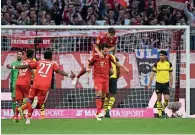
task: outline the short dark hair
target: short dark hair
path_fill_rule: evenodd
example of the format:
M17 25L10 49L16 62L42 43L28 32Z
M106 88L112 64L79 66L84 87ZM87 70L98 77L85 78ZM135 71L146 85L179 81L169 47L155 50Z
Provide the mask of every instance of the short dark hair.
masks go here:
M109 28L108 30L108 34L109 33L114 35L115 33L115 29L113 28Z
M108 44L107 43L103 43L99 45L99 50L103 50L104 48L108 48Z
M28 58L32 58L34 53L34 50L32 49L28 49L26 53L26 57Z
M167 52L165 50L161 50L159 53L164 55L167 56Z
M47 59L52 60L52 54L53 54L51 50L48 50L44 52L44 59Z
M21 54L24 55L24 52L22 50L18 50L17 53L19 52L23 53Z

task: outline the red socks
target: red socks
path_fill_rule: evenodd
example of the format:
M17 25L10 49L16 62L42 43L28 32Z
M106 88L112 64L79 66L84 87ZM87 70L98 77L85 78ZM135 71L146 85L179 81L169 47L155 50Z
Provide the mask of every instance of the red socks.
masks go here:
M15 110L15 118L18 119L19 111L18 112L18 107L16 107Z
M96 98L96 102L97 114L96 112L97 116L100 112L101 114L102 106L102 100L100 96L97 96Z

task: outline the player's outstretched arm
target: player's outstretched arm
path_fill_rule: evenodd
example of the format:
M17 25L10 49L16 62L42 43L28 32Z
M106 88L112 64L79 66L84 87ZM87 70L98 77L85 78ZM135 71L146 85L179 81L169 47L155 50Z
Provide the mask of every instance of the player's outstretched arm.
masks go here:
M59 69L55 72L61 74L62 76L66 76L72 78L76 77L73 75L74 74L63 72L65 71Z
M10 69L23 69L30 68L30 66L28 65L23 65L13 66L12 67L9 63L6 67Z

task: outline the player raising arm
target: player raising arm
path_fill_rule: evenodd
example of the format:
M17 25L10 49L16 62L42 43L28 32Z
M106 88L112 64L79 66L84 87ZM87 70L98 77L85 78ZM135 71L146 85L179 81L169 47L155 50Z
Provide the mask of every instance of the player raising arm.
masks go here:
M28 109L28 114L26 122L26 124L30 124L30 120L33 110L34 107L40 108L44 102L45 99L47 95L49 89L51 85L52 75L53 72L59 73L59 74L73 78L74 77L72 74L68 74L63 71L59 69L58 65L54 62L52 60L52 51L45 51L44 54L44 60L40 60L36 62L29 63L28 65L24 65L14 66L7 65L8 68L13 69L25 69L27 68L36 69L35 77L34 80L32 88L30 90L27 103L23 106L22 107L22 111L20 112L21 114L23 110ZM33 100L33 104L32 102Z
M168 61L166 60L167 52L163 50L159 52L160 54L160 61L154 64L153 69L152 67L152 72L151 74L149 83L147 87L148 87L149 90L151 87L152 82L155 74L156 72L156 86L155 90L157 94L157 104L158 114L159 118L166 117L166 115L164 111L166 107L168 104L170 96L168 95L170 94L169 87L172 87L173 81L172 70L173 72L172 64ZM164 95L164 105L161 104L162 96L163 93Z
M85 71L90 72L92 66L94 66L94 87L96 91L96 105L97 111L96 116L97 120L101 120L102 115L101 117L100 114L101 116L102 102L102 98L106 98L105 97L108 92L109 82L109 74L111 61L112 62L117 66L123 68L127 73L129 72L128 69L119 63L113 60L112 56L106 53L108 52L107 44L100 44L99 48L104 57L102 58L98 55L94 55L92 59L88 61L90 62L88 64Z
M113 28L109 28L107 33L102 33L97 37L96 42L93 48L92 54L92 58L95 55L99 55L101 59L102 58L105 56L101 53L101 52L99 48L100 43L101 44L106 44L104 43L108 44L108 49L107 51L111 53L115 51L117 41L117 37L115 35L115 29ZM78 80L82 75L86 73L86 68L84 67L80 72L74 79L72 82L72 86L73 85L75 86Z

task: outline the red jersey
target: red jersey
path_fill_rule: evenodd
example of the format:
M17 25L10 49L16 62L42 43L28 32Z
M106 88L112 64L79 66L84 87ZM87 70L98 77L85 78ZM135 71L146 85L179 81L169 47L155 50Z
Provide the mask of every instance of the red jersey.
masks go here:
M33 62L29 64L31 68L36 69L35 78L34 77L33 88L34 88L42 90L49 90L49 89L51 85L52 76L53 72L58 70L59 68L57 64L56 63L49 60L39 60L41 61Z
M115 61L114 60L111 55L108 54L108 55L103 58L100 58L99 55L94 55L92 59L90 60L89 61L90 65L94 65L94 82L98 82L107 81L109 80L109 73L111 65L111 62Z
M109 47L110 46L111 47L116 46L117 41L117 37L116 36L110 37L109 38L108 33L103 33L105 34L101 34L97 37L96 44L97 45L98 45L102 43L107 43Z
M19 72L18 77L16 83L16 85L24 85L29 86L31 81L32 71L32 70L28 68L26 69L19 69ZM32 60L28 59L27 59L23 61L22 61L21 65L30 65L28 64L32 62Z

